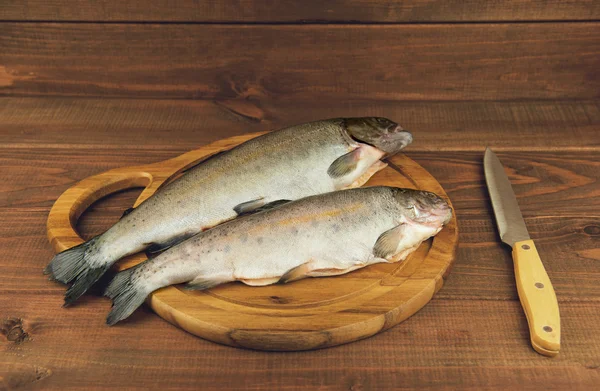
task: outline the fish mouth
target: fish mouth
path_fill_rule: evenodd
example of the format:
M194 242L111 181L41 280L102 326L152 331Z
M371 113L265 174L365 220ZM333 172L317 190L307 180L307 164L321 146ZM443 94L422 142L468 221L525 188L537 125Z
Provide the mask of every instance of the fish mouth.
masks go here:
M434 224L436 224L447 225L451 220L453 215L453 211L451 207L448 205L444 206L436 209L431 212L432 219L431 219Z
M362 139L355 137L352 133L348 131L345 121L342 123L344 136L356 143L368 145L383 153L382 160L394 155L412 143L413 137L411 133L397 124L392 125L385 130L385 133L381 134L379 137L370 139Z
M441 219L442 225L446 225L451 221L453 214L453 209L449 206L447 206L444 210L440 210L436 212L434 212L434 215L439 219Z
M451 221L453 214L453 210L444 200L442 202L432 207L425 206L419 203L413 206L416 215L414 220L421 224L431 226L442 226L447 224Z
M395 146L396 152L404 148L409 145L413 142L413 138L412 133L407 130L403 129L400 125L397 125L390 130L389 129L387 134L385 134L381 137L381 141L386 144L393 145ZM395 153L394 151L389 153Z

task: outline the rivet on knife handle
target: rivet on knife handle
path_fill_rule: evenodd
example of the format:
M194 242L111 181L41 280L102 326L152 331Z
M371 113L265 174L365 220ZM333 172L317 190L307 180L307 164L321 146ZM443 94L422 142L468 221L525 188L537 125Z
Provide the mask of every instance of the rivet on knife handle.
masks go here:
M513 250L513 257L515 269L516 282L520 300L528 320L532 345L538 353L549 356L554 356L558 354L560 347L560 318L558 305L555 293L545 269L532 240L523 240L515 243Z

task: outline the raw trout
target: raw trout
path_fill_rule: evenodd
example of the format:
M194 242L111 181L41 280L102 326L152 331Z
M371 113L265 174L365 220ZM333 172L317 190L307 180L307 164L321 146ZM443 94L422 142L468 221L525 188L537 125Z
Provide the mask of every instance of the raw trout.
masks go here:
M65 304L70 304L85 292L120 258L148 249L155 251L165 249L202 231L261 207L273 201L284 199L291 200L336 190L361 186L375 173L387 165L379 160L394 154L412 142L412 135L397 124L385 118L369 117L363 118L332 119L303 124L272 132L248 141L228 151L218 154L199 164L143 202L104 233L80 245L57 254L44 271L62 283L72 283L65 296Z
M252 286L260 286L312 277L340 275L376 263L402 261L425 240L439 232L451 219L452 211L446 201L431 192L385 187L364 188L338 191L304 198L225 223L192 238L137 266L119 273L108 286L105 295L113 299L113 307L106 321L110 326L126 318L140 305L150 293L165 286L187 282L189 288L202 290L233 281L239 281Z

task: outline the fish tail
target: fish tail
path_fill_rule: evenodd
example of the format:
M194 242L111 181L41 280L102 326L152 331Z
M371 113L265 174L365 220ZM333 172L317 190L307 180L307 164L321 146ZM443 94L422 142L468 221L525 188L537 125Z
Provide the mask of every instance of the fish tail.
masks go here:
M133 272L136 268L135 267L118 273L109 284L105 291L104 295L113 300L113 306L105 322L111 326L128 317L144 302L149 292L133 278Z
M82 295L107 271L110 265L98 259L100 254L97 249L97 237L72 248L66 250L56 255L44 270L44 274L49 274L50 278L66 284L73 283L67 290L65 297L65 307L75 301Z

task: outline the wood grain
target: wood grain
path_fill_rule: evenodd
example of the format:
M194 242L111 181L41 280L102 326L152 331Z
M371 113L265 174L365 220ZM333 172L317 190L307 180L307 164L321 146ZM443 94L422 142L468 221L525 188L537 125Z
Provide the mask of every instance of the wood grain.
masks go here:
M325 2L313 0L299 2L289 0L273 2L266 0L251 1L247 0L206 1L180 0L154 0L150 6L146 1L136 0L121 1L111 0L79 0L75 1L57 0L34 0L24 1L6 0L0 3L0 14L3 20L24 21L76 21L113 22L133 21L188 22L203 23L208 22L243 23L356 22L379 23L493 21L540 20L590 20L600 18L600 5L594 0L511 0L507 1L449 0L396 0L384 2L372 0L338 0Z
M106 24L0 23L0 95L60 95L182 98L227 100L234 99L278 100L300 98L322 103L348 98L422 101L451 100L570 99L594 99L600 97L600 29L597 22L581 23L452 24L367 26L363 25L240 25Z
M108 311L109 303L101 299L91 299L83 305L69 309L69 316L62 316L51 310L41 312L40 308L58 308L62 302L58 288L54 295L5 294L0 309L7 316L22 319L22 328L30 338L19 343L0 338L2 376L5 383L19 383L39 389L75 390L83 388L138 388L141 383L153 388L202 389L212 390L263 389L303 390L309 388L329 390L368 389L396 389L400 383L404 389L515 389L525 383L531 384L531 389L559 390L567 388L581 390L593 389L600 379L598 353L600 344L595 335L600 317L589 304L571 303L562 310L564 329L573 331L565 336L562 353L554 359L542 358L529 347L527 326L519 303L514 301L461 301L435 300L402 325L369 339L316 352L284 353L248 351L223 346L194 337L147 313L137 313L132 321L120 328L107 328L97 314Z
M62 191L81 178L115 167L157 161L174 156L179 152L154 149L77 148L70 145L66 148L0 148L1 201L0 215L0 324L10 332L0 336L0 384L11 390L16 384L31 389L134 388L142 384L159 388L234 390L245 385L254 389L295 389L318 388L327 390L408 388L438 389L442 386L469 390L517 388L535 379L531 389L592 389L600 380L600 344L596 327L600 320L600 291L596 282L600 278L597 201L584 193L597 191L597 187L583 186L578 202L563 202L561 194L569 189L552 191L543 208L538 208L527 187L515 186L520 202L526 202L527 223L533 238L545 237L538 247L559 298L564 334L561 354L553 359L540 358L529 346L527 324L517 298L509 250L498 242L479 164L482 154L470 152L421 152L411 155L441 182L454 202L461 232L458 260L444 287L426 307L403 324L367 340L316 352L294 353L266 353L233 349L199 339L170 326L145 308L120 327L105 328L103 316L111 304L105 299L88 295L81 304L67 310L60 309L64 287L47 281L40 271L53 254L47 242L44 225L50 206ZM500 154L501 159L521 164L527 160L551 162L565 179L574 173L597 179L597 153L524 153L511 151ZM136 198L135 190L98 202L84 217L80 227L88 237L104 231ZM551 171L534 170L529 174L541 182L548 181ZM39 131L37 144L42 144L46 133ZM19 343L7 336L27 336ZM182 131L177 137L193 137ZM588 209L577 205L588 201ZM563 215L555 215L556 205ZM512 173L511 180L520 179Z
M470 150L482 152L487 145L495 150L549 151L600 150L600 101L582 101L400 102L381 100L330 100L325 104L318 100L282 100L254 99L229 101L105 99L60 97L46 98L0 97L0 146L7 148L111 148L148 149L180 153L222 138L252 132L272 130L317 119L350 116L381 116L391 118L413 132L415 139L407 151L461 151ZM519 137L507 137L511 133Z
M434 389L497 390L527 388L543 390L591 390L600 382L600 340L596 329L600 321L600 243L598 181L598 105L594 102L385 102L381 100L358 104L343 99L335 109L338 116L352 110L398 116L408 114L413 132L427 138L427 145L418 146L419 138L406 152L440 181L454 203L461 232L457 260L445 285L425 308L399 326L366 340L314 352L292 353L266 353L235 349L201 340L171 326L144 308L122 327L105 328L104 315L111 304L105 299L88 294L80 305L61 310L64 287L47 281L40 271L53 254L45 236L45 222L52 203L67 188L87 176L113 168L161 161L224 136L262 130L265 124L277 125L324 117L333 102L288 106L249 99L249 107L236 101L232 111L206 102L187 102L68 99L36 103L36 99L23 99L16 107L13 100L0 100L0 297L0 389L68 390L111 388L167 388L219 390L253 389L322 390L374 389ZM545 265L556 290L562 317L563 337L561 353L554 359L543 359L529 347L527 323L517 297L509 249L499 243L483 179L481 160L486 141L492 139L501 159L506 162L528 225ZM87 237L99 234L114 223L140 192L130 191L97 202L80 222L80 228ZM254 122L255 106L267 115ZM527 146L510 140L525 137ZM233 111L251 114L244 118Z

